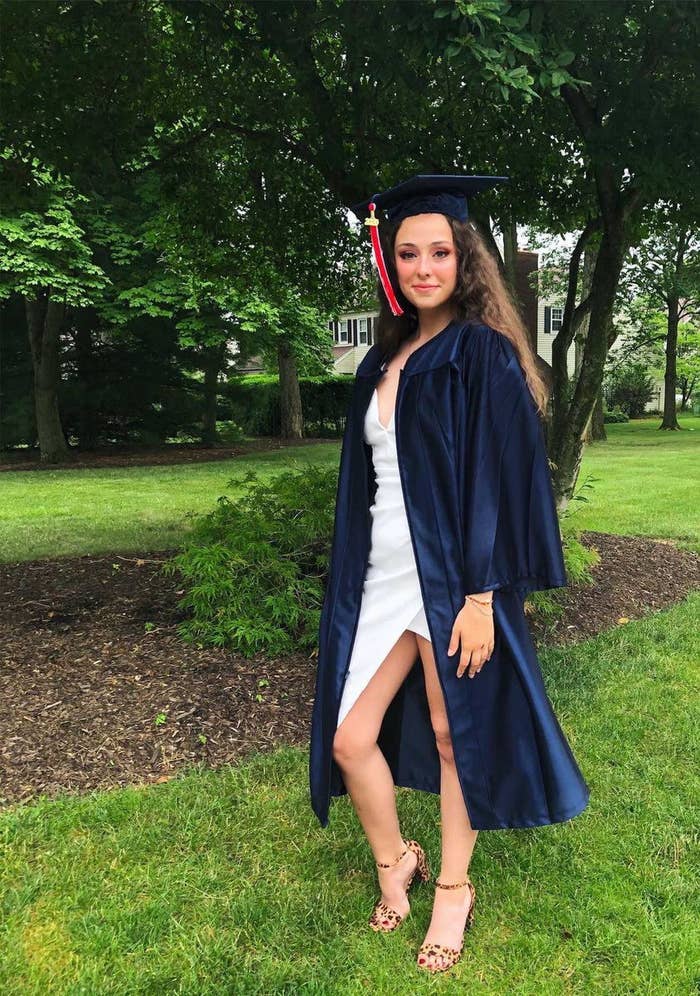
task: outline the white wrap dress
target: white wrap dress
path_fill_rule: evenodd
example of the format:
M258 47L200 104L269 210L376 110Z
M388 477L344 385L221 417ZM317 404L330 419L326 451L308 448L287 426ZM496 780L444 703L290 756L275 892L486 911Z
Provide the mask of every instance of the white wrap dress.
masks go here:
M341 723L403 632L411 630L430 640L429 632L405 508L398 464L393 412L387 429L379 420L378 396L375 388L370 401L364 423L364 439L371 447L377 485L374 502L370 507L371 519L371 543L358 622L338 715L337 726Z

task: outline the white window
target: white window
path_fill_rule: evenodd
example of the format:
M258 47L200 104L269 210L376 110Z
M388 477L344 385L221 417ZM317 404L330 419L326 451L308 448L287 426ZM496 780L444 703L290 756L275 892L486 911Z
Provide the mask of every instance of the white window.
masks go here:
M349 323L347 319L340 319L339 323L338 342L344 344L349 342Z
M562 326L563 316L563 308L559 307L551 307L551 331L553 334L559 332Z
M358 338L359 344L368 344L368 322L367 318L358 318Z

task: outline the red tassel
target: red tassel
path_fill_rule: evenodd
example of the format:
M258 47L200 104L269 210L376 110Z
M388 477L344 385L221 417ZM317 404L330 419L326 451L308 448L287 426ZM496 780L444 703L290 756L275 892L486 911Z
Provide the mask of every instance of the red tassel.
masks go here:
M378 229L379 223L374 214L376 206L373 202L369 204L370 217L366 219L364 223L370 227L371 238L374 257L382 284L384 290L393 314L398 316L403 314L403 310L399 304L390 281L383 255Z

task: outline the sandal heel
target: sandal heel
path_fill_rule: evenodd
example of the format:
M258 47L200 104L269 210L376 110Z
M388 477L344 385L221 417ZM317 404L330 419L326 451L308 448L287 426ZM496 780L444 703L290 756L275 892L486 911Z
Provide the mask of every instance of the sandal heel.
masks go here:
M421 881L426 882L430 881L430 871L425 851L417 841L411 840L405 843L416 854L418 861L416 871Z
M376 903L369 920L369 924L373 930L377 932L388 933L393 931L406 919L380 900ZM417 864L406 885L407 895L417 874L423 883L429 881L430 873L426 855L422 847L414 840L408 840L404 842L406 850L411 849L417 856ZM378 863L378 867L388 867L400 860L406 854L405 850L396 861L386 865Z
M464 938L459 948L454 948L436 943L425 943L418 949L418 956L417 967L432 974L446 971L456 965L461 958L464 946ZM468 876L465 882L448 885L436 881L436 886L440 888L454 889L467 885L471 898L469 911L466 918L465 931L472 926L474 919L474 909L476 898L476 889ZM439 967L434 967L420 962L421 957L425 959L436 955L441 957L443 964Z

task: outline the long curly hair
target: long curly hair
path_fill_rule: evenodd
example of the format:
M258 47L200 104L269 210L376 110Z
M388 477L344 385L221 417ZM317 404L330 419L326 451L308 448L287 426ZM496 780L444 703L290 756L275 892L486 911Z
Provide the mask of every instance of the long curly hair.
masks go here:
M451 227L458 258L457 278L453 301L458 317L465 320L475 320L488 325L508 338L514 346L529 389L542 417L546 415L550 392L549 384L538 367L538 360L518 307L503 279L497 261L487 247L477 228L470 220L463 221L445 215ZM394 355L402 342L414 335L418 327L418 310L400 291L394 257L394 246L401 221L391 223L385 220L380 227L383 252L391 282L404 313L400 316L393 316L380 279L377 283L380 308L376 329L376 340L385 354Z

